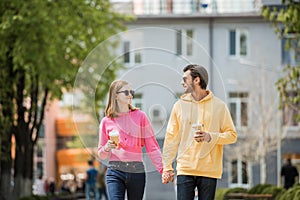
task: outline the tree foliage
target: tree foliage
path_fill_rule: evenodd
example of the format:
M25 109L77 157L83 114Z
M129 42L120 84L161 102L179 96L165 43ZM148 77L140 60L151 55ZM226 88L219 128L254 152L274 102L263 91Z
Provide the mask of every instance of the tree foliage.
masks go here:
M295 52L294 58L297 62L297 65L288 65L284 68L283 72L283 76L278 80L276 84L278 89L281 101L281 105L280 108L288 108L292 110L297 121L300 122L300 83L300 19L300 2L297 0L283 0L280 7L276 6L272 6L264 7L262 11L263 16L270 21L274 28L276 33L282 38L286 38L288 42L284 48L291 50Z
M0 199L17 199L23 195L27 195L31 193L33 174L33 156L34 148L39 136L39 131L42 124L46 106L54 98L60 98L63 89L71 89L79 67L89 52L97 45L112 35L117 33L125 28L123 24L131 18L113 12L109 0L28 0L24 1L12 0L0 0L0 7L0 133L0 158L1 162L0 169ZM103 92L107 92L108 88L107 83L116 77L116 71L120 66L114 62L105 72L99 83ZM114 44L110 44L103 53L107 58L113 56L110 50ZM12 138L15 138L15 157L12 157ZM105 97L98 92L97 97ZM13 166L13 175L11 169ZM7 184L13 182L14 184Z

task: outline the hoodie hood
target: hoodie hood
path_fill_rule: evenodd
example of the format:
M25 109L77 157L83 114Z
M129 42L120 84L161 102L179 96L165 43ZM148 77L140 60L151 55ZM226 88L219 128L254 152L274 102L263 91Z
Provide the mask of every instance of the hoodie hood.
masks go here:
M196 101L193 97L191 93L187 93L182 95L180 98L181 100L189 102L200 103L207 101L212 99L213 95L211 91L209 90L205 91L207 92L207 96L206 96L202 99L200 101Z

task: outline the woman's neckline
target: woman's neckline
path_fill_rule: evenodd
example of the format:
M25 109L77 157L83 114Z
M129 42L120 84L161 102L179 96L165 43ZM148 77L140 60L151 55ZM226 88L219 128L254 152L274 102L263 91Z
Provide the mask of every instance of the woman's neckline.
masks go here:
M120 116L124 116L130 114L131 110L130 110L126 112L118 112L117 115Z

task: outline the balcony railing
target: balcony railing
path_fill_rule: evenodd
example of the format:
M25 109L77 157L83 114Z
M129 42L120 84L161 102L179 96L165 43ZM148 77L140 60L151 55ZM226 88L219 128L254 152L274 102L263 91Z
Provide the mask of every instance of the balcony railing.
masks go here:
M204 14L208 14L237 13L242 13L259 12L262 5L261 0L126 0L110 0L113 4L114 8L117 12L138 15L159 15L182 14L195 14L200 13Z

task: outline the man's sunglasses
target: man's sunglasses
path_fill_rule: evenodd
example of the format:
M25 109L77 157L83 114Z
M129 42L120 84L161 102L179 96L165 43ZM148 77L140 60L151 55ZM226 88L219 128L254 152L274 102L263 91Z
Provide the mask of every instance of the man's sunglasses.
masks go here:
M127 97L130 93L133 97L135 93L134 90L124 90L122 91L118 91L117 94L122 93L124 93Z

